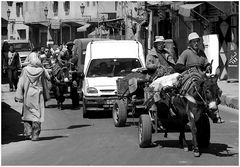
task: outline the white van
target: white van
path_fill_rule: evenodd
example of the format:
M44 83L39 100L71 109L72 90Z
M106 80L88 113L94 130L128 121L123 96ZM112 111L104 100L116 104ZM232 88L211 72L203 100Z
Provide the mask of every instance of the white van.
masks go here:
M91 111L111 110L114 100L117 99L117 91L116 80L121 77L123 77L130 73L132 69L137 68L145 67L145 61L143 53L143 49L141 43L131 40L110 40L108 41L95 41L89 42L87 46L84 67L84 77L82 90L83 92L83 116L84 118L88 117L88 113Z

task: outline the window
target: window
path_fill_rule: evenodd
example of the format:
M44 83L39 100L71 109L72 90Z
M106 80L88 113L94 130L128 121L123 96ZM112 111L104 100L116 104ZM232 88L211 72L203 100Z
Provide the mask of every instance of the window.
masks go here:
M95 1L93 1L93 6L95 6Z
M89 7L89 1L87 1L87 7Z
M70 1L65 1L64 4L64 10L66 15L69 15L70 7Z
M55 1L53 3L53 8L54 16L57 16L58 14L58 3L59 2Z
M12 6L13 2L14 1L7 1L8 6Z
M24 29L19 29L18 31L17 29L20 39L21 40L25 40L26 38L26 30Z
M23 4L21 1L20 3L16 3L16 13L17 17L19 17L23 15Z

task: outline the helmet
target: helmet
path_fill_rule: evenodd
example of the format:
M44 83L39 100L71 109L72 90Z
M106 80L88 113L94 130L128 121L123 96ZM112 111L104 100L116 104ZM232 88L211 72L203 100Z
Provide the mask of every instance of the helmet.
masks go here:
M189 34L188 39L189 42L194 39L199 39L200 38L198 34L195 32L193 32Z

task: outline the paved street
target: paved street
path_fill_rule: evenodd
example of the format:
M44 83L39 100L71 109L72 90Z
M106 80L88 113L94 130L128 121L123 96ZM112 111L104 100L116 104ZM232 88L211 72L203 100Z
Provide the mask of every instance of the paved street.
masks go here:
M115 128L110 114L103 114L99 113L89 119L82 119L82 109L74 110L70 110L70 102L69 98L65 103L66 109L61 111L56 108L56 101L53 99L48 103L50 107L46 109L45 121L42 127L42 132L40 136L40 141L36 142L30 141L24 141L21 135L22 131L22 126L19 112L22 106L12 100L15 93L10 93L2 89L2 147L1 151L2 157L2 165L238 165L239 150L238 141L238 111L224 106L220 106L221 114L226 122L220 125L211 123L211 143L209 149L203 150L200 158L194 158L192 152L186 152L178 148L178 133L169 133L167 138L163 138L163 134L153 134L153 142L160 144L155 147L142 149L138 145L138 141L137 126L133 124L133 118L128 118L128 126L123 128ZM190 133L187 133L187 139L190 143Z

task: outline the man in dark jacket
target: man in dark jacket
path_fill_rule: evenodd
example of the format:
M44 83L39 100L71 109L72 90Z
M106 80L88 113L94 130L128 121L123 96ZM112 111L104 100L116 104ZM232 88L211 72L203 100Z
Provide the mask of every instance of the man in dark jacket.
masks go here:
M7 60L7 68L8 78L9 82L10 92L15 91L17 89L18 77L18 69L20 69L21 68L20 59L18 52L17 53L14 49L14 47L11 43L9 46L9 50Z
M74 45L75 45L72 41L68 41L66 45L67 45L67 50L61 54L59 55L60 59L59 59L63 66L67 66L68 67L70 71L74 71L78 68L76 68L78 60L78 57L75 55L73 55L73 51L72 50ZM74 72L72 72L72 80L70 87L70 96L72 100L72 108L74 109L78 108L79 104L79 98L78 87L80 83L80 73Z
M188 37L189 45L187 49L183 51L181 55L180 55L175 67L175 70L180 73L181 73L184 71L193 67L195 67L202 72L204 71L208 71L211 72L211 67L205 54L199 47L200 45L200 39L199 35L195 32L191 32Z
M146 66L148 70L155 70L160 66L170 67L175 64L173 57L169 51L165 48L164 37L162 36L157 36L154 38L156 38L154 42L154 46L148 54L146 58Z

